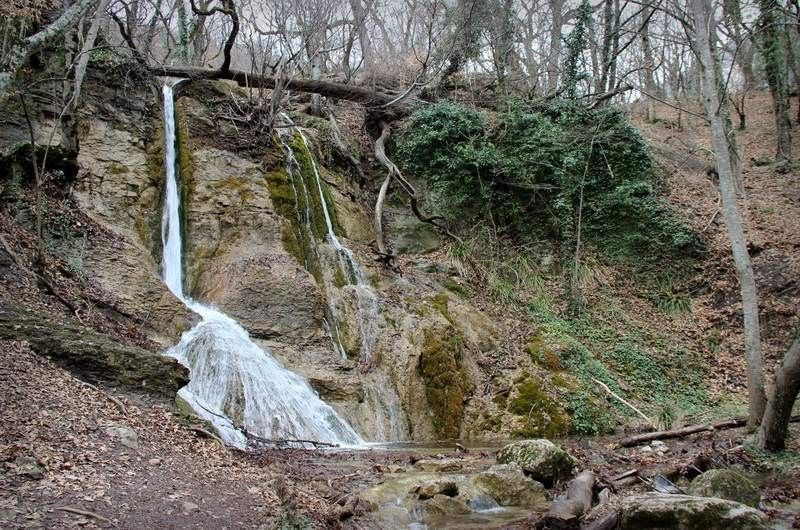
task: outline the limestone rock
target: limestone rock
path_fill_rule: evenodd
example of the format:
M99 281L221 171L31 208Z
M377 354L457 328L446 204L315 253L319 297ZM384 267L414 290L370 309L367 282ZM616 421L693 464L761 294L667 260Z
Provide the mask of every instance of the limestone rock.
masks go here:
M722 499L684 495L643 494L623 498L621 530L636 530L657 528L661 529L692 530L698 529L707 530L760 530L769 528L766 516L759 511L739 503Z
M112 423L105 429L105 433L109 436L116 439L124 446L130 449L138 449L139 445L138 436L136 432L131 428L120 424Z
M736 471L729 469L712 469L695 478L688 488L688 493L695 496L721 498L745 504L752 507L757 508L760 500L760 491L748 477Z
M394 222L389 225L389 239L396 253L401 254L426 254L437 250L441 245L441 241L439 236L431 225L420 222L415 218L408 216L400 217Z
M135 346L122 344L110 336L93 332L81 326L76 326L61 322L8 305L0 314L0 338L16 340L27 340L36 353L50 356L56 362L89 378L113 382L130 388L170 397L174 396L178 389L188 383L188 370L173 359Z
M438 494L434 496L424 504L426 515L441 515L464 514L468 514L472 511L463 500L445 495Z
M432 498L436 495L444 495L450 497L454 497L458 495L459 491L458 487L454 481L443 479L441 480L435 480L427 482L416 488L416 492L419 498L423 500Z
M497 453L497 461L502 464L509 463L514 463L520 466L526 475L547 485L553 484L557 480L569 477L572 473L573 467L578 463L571 455L558 446L546 439L532 439L515 442L505 446Z
M525 476L521 467L515 463L494 465L488 470L481 473L474 480L475 484L484 490L502 506L522 506L537 510L545 510L548 505L543 484Z

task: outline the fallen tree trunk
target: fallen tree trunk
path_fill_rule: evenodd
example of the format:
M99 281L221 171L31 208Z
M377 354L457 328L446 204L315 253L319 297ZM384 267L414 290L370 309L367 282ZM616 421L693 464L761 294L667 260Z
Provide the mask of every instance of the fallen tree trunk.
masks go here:
M585 470L569 482L565 497L554 500L547 512L537 522L536 528L552 530L577 530L580 526L580 518L591 508L595 478L591 471Z
M240 86L248 88L262 88L273 89L279 83L285 89L318 94L328 97L346 100L361 103L368 107L384 107L394 104L387 113L398 115L403 115L410 112L413 106L411 102L407 100L396 102L397 96L367 89L362 87L321 80L289 79L281 80L277 77L264 75L259 75L237 70L213 70L202 68L190 67L151 66L150 70L154 75L184 78L190 80L229 80L234 81Z
M625 438L616 443L616 447L630 447L657 440L679 438L703 432L708 432L746 426L748 418L744 417L740 417L709 424L701 424L689 426L674 430L646 433ZM795 422L800 421L800 414L790 418L789 422Z

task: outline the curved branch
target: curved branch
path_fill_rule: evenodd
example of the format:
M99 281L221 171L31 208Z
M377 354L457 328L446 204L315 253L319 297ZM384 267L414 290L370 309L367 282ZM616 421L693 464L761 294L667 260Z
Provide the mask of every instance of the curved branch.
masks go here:
M463 241L439 221L444 219L440 216L424 216L419 209L416 190L403 176L396 164L386 155L385 146L390 134L391 129L388 123L382 122L381 127L381 133L375 144L375 151L376 159L388 169L388 175L382 186L376 203L375 210L376 217L375 222L377 243L379 251L388 257L387 261L391 259L391 254L386 251L386 245L382 228L381 214L383 204L390 179L396 180L405 193L409 196L411 208L416 217L422 222L431 224L453 239L463 244Z

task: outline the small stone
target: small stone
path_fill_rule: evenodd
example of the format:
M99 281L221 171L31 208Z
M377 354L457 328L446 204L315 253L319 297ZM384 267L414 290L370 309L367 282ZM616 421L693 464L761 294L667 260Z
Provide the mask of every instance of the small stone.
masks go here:
M159 458L153 458L148 461L149 465L154 466L158 465L161 463L161 459Z
M196 504L188 501L184 501L182 504L182 509L184 513L188 513L199 510L199 506Z
M13 462L16 467L16 474L26 476L35 480L39 480L43 478L44 474L44 470L37 462L34 458L25 456L20 456Z
M422 459L413 464L416 470L428 472L448 472L461 471L463 468L463 461L456 459Z
M640 452L645 453L653 453L654 451L654 449L650 446L645 446L640 448Z
M112 423L105 429L105 433L109 436L118 440L124 446L130 449L138 449L139 445L137 433L129 427L123 425Z
M405 472L405 468L401 466L397 465L389 465L388 468L388 472L391 473L400 473Z

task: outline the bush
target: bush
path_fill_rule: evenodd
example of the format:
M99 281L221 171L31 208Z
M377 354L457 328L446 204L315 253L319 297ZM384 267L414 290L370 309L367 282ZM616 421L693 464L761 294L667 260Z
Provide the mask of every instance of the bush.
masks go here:
M413 115L398 138L397 159L406 171L424 180L431 207L454 223L466 226L488 219L500 230L513 236L554 238L569 245L574 241L579 216L582 236L611 258L651 258L653 262L666 255L694 255L703 248L699 237L659 195L663 190L649 147L622 111L608 108L591 110L571 102L558 101L536 109L524 103L513 103L506 112L491 115L466 106L444 103L426 107Z

